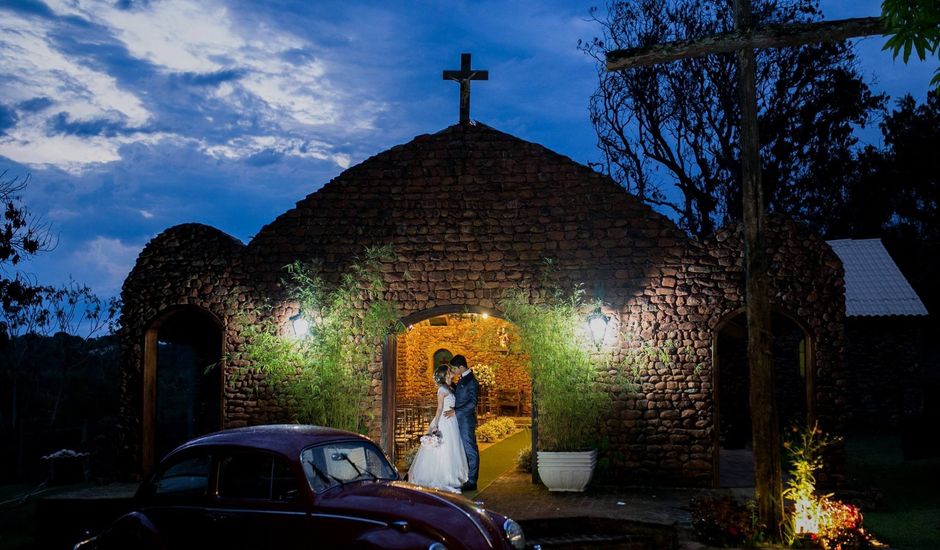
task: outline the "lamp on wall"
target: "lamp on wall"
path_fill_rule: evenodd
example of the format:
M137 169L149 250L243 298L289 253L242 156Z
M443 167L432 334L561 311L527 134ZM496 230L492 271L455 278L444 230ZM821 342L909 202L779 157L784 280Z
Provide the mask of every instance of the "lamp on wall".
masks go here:
M590 329L592 338L598 349L603 345L605 339L607 327L610 319L609 316L604 315L599 304L597 305L593 313L588 316L588 325Z
M293 333L296 338L301 338L306 337L309 333L310 326L309 322L303 314L303 312L299 312L299 313L291 317L290 320Z

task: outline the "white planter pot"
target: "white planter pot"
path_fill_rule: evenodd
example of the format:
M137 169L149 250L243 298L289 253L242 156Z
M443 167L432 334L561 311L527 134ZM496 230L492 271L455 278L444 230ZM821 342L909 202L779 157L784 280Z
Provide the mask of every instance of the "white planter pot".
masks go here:
M544 485L551 491L582 492L591 479L596 462L597 450L570 452L551 452L541 451L537 452L538 468L538 473Z

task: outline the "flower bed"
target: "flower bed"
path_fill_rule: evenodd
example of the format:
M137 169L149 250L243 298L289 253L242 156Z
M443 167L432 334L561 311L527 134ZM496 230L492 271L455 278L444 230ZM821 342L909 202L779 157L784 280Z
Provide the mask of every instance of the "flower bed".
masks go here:
M479 426L476 431L476 436L478 441L486 443L492 443L504 438L516 431L516 425L514 419L507 417L499 417L486 422Z

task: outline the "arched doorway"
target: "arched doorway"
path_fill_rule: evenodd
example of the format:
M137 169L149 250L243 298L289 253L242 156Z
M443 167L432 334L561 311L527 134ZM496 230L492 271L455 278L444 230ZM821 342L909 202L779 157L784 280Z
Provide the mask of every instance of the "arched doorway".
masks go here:
M404 319L405 330L388 338L385 355L382 442L387 453L397 462L415 448L436 410L436 389L432 376L436 365L448 362L455 354L465 355L481 386L477 412L479 424L498 416L508 416L517 419L517 423L531 423L531 379L528 373L527 357L512 346L510 340L511 324L489 311L479 308L453 306L433 309Z
M721 487L753 486L754 475L747 353L748 330L744 311L737 311L721 321L716 329L714 350L716 438L715 485ZM805 427L814 417L813 364L812 339L807 328L793 316L774 310L771 316L773 334L774 386L778 423L782 435L791 426Z
M150 471L158 459L178 445L195 436L221 429L221 406L222 384L221 368L222 336L221 323L209 312L193 306L168 309L149 325L145 338L143 388L142 469L145 474Z

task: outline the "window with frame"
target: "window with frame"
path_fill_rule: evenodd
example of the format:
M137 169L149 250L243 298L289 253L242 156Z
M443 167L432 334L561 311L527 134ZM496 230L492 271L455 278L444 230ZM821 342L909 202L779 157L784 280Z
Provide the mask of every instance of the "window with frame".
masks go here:
M299 494L297 482L288 464L277 457L261 453L239 453L224 457L220 460L219 467L218 494L220 498L265 500L286 502L296 499Z
M197 496L207 496L211 463L211 457L207 454L201 454L184 458L166 468L154 482L154 495L160 497Z

